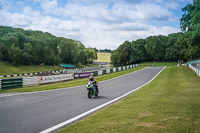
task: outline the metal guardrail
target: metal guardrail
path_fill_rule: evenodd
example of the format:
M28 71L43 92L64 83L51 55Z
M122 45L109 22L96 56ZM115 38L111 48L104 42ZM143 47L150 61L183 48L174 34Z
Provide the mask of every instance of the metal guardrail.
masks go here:
M65 69L54 71L50 71L38 72L26 73L18 74L10 75L6 75L0 76L0 78L16 77L27 76L32 76L37 75L41 76L50 75L62 73L72 73L83 72L95 70L102 68L105 68L105 66L95 66L91 67L81 68Z
M199 77L200 75L200 69L199 69L195 67L190 64L189 63L189 68L191 68Z
M1 89L3 90L4 89L17 88L21 88L23 85L23 78L11 78L9 79L1 79Z

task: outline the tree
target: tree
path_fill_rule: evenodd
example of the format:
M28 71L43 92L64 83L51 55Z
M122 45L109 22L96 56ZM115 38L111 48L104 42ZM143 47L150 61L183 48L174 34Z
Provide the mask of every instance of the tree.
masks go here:
M135 41L132 41L132 45L131 43L132 48L131 59L130 59L132 63L141 62L142 62L148 59L149 57L147 54L147 53L144 46L145 46L146 42L146 40L144 39L139 39Z
M80 62L84 64L86 62L86 58L85 47L81 42L72 40L73 39L68 39L61 37L56 37L50 34L50 33L38 31L29 30L25 30L18 28L14 28L2 26L0 26L0 60L10 62L14 64L23 64L27 65L31 64L35 64L37 65L41 63L50 64L50 65L62 63L76 64ZM91 56L92 56L90 60L94 59L97 57L96 52L91 52ZM17 55L15 52L16 57L15 56L9 54L14 54L14 52L18 51ZM14 60L14 58L19 58L20 56L21 60Z
M153 61L161 61L164 57L165 53L165 49L166 37L164 36L158 35L160 36L151 36L146 39L146 43L145 47L146 51L150 54L153 59Z
M111 56L111 61L114 66L120 66L121 64L119 62L119 49L115 49L117 50L112 51Z
M183 40L179 40L178 44L181 45L181 42L183 45L187 45L187 49L186 54L187 58L195 59L196 58L200 58L200 18L200 1L198 0L193 0L193 2L192 3L185 6L182 10L185 13L181 16L183 17L180 19L181 30L185 32Z
M188 31L192 31L196 29L198 26L199 28L200 20L200 1L198 0L193 0L193 3L191 4L186 5L183 9L182 7L182 11L185 13L181 16L183 17L180 19L180 23L182 31L186 32Z
M9 51L9 57L8 57L10 62L11 62L15 65L19 65L21 62L20 63L21 59L21 54L22 52L20 48L18 47L14 47L16 46L12 45Z
M164 56L165 61L177 61L179 58L179 52L181 49L179 51L178 47L175 46L175 44L180 36L183 34L181 33L174 33L169 35L168 34L166 46L164 47L166 47L165 52L165 58Z
M130 57L132 56L130 56L132 51L131 44L129 41L125 41L123 44L123 45L120 46L120 64L123 65L128 65L130 62Z
M90 48L86 48L88 49L85 49L86 61L86 62L90 62L90 64L93 60L97 59L97 55L94 49Z
M117 48L117 50L112 51L111 56L111 61L114 66L126 65L130 63L131 54L132 52L131 43L129 41L125 41L124 43Z
M31 44L29 43L25 43L24 45L24 49L22 51L22 64L28 65L32 63L33 59L33 53L32 55L33 51L33 48Z

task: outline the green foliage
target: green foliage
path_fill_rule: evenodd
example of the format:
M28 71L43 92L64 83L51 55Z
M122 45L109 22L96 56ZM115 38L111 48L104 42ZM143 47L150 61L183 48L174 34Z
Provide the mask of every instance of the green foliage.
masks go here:
M154 61L157 60L159 61L163 59L164 58L165 50L166 41L166 37L164 36L158 35L160 36L151 36L146 39L146 43L145 48L146 50L151 56L154 60Z
M109 49L100 49L99 52L104 53L111 53L111 50ZM98 53L98 50L97 51Z
M15 65L37 65L43 63L46 65L55 65L60 63L75 64L80 64L78 63L85 64L87 60L88 61L90 62L94 59L96 58L96 52L92 48L89 52L81 42L68 39L60 37L56 37L52 35L49 33L39 31L25 30L17 28L15 28L0 26L0 61L6 61L11 63Z
M175 33L177 34L172 34L168 37L160 35L156 36L151 36L145 39L139 39L131 43L127 41L125 42L121 45L117 49L112 52L111 57L111 61L114 66L127 65L127 64L144 62L147 61L173 61L178 60L178 58L177 49L174 48L174 44L173 44L178 38L177 36L181 33Z
M182 11L185 13L182 15L182 19L181 17L180 21L182 31L188 32L186 31L191 31L195 30L200 23L200 1L198 0L193 0L193 3L186 5L183 9L182 7Z
M93 59L94 60L97 59L97 52L96 54L95 49L89 48L85 49L85 51L86 59L85 57L86 61L86 62L91 63Z
M120 45L118 49L113 51L112 50L111 57L111 61L114 66L117 66L130 64L131 54L132 53L131 42L127 41L125 41L124 44Z
M185 33L183 38L183 41L179 40L179 45L183 45L186 53L185 58L194 59L200 58L200 18L200 1L198 0L193 0L193 3L187 5L182 9L184 12L181 19L180 18L181 23L180 21L182 31L186 32Z

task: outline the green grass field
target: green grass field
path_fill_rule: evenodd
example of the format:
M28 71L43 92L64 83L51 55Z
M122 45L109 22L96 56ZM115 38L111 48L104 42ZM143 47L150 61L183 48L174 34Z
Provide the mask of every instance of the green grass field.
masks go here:
M0 76L3 75L10 75L23 73L38 72L46 71L59 70L61 69L60 66L56 65L58 66L52 66L44 65L46 66L33 65L25 66L27 65L14 66L10 64L4 62L0 62Z
M73 86L84 85L87 83L88 79L89 78L83 78L85 79L80 79L68 81L56 83L40 85L38 86L28 87L12 89L2 90L0 90L0 93L17 92L28 92L39 91L55 89L71 87ZM95 77L95 78L98 82L101 81L106 80L117 77L118 76L124 75L144 68L147 66L140 66L135 68L134 68L118 72L104 75L98 76Z
M192 71L187 67L166 67L158 76L158 77L149 84L116 103L102 110L95 113L88 117L65 128L57 132L60 133L124 133L200 133L200 78Z
M97 60L103 62L109 62L110 63L111 62L110 57L111 57L111 53L97 53Z

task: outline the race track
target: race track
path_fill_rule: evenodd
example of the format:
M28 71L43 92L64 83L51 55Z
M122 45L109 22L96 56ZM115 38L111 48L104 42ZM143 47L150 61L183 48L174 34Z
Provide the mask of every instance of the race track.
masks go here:
M117 78L99 83L99 87L100 93L98 98L88 99L86 90L85 86L81 86L64 89L57 90L32 93L12 95L12 96L6 95L8 96L0 96L0 132L5 133L37 133L47 129L72 118L94 108L107 102L112 100L141 86L149 81L163 69L163 67L149 67L139 71Z

